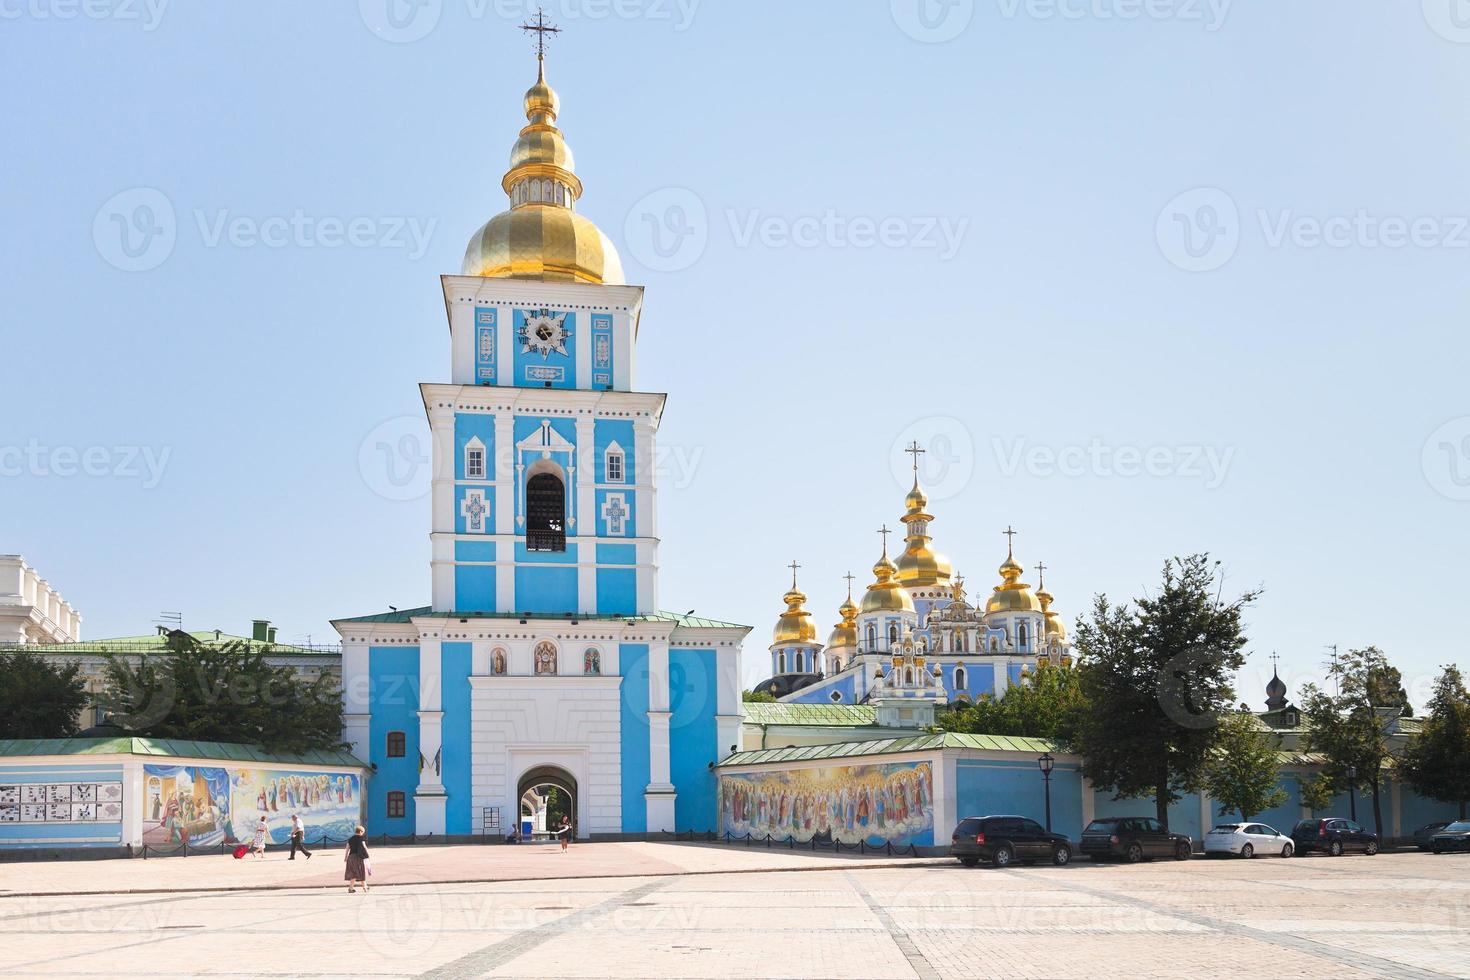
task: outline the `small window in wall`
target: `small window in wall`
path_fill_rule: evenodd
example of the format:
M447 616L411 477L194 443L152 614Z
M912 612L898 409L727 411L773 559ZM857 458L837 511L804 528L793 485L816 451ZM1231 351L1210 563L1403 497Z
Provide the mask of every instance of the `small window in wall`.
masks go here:
M786 656L785 652L780 652L778 655L778 668L777 672L783 674L786 672Z
M1028 642L1028 629L1026 623L1023 621L1018 624L1018 644L1021 649L1025 649Z
M888 631L888 639L890 644L898 642L898 628L896 624L890 624Z
M606 481L610 483L621 483L625 481L625 457L621 448L615 444L606 451L605 463Z
M464 470L466 479L485 479L485 449L476 439L466 446Z
M805 660L804 653L798 652L795 659L797 673L801 673L805 671Z
M967 679L966 670L963 665L956 667L954 674L954 687L958 690L963 690L967 689Z
M401 791L392 791L387 794L386 803L386 815L390 818L403 818L406 814L406 794Z
M912 668L905 668L904 683L910 686L914 684L914 674Z
M868 626L866 631L867 643L870 649L871 649L876 647L876 627L870 624Z
M841 702L843 697L842 693L839 691L832 691L829 695L829 700L835 703Z
M406 737L403 731L392 731L386 735L386 756L390 758L403 758L406 754Z

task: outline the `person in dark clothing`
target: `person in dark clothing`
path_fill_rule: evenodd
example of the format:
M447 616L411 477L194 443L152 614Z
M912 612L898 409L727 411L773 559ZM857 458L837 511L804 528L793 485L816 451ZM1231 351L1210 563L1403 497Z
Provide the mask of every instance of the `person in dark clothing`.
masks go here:
M313 855L306 848L304 842L304 826L299 814L293 814L291 820L291 847L289 859L293 861L298 850L308 859Z
M348 884L348 893L355 892L355 884L361 884L364 893L368 892L366 881L370 856L365 844L366 838L365 827L358 825L353 836L347 840L344 856L346 865L344 877Z

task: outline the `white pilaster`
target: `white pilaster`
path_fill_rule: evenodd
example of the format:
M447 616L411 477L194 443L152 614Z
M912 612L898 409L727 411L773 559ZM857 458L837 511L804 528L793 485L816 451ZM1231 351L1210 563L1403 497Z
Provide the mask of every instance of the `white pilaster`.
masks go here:
M670 727L669 646L666 638L649 642L648 668L649 672L649 708L646 714L649 729L650 781L645 793L647 812L647 828L649 832L674 831L674 811L675 789L671 781L670 750Z
M138 757L123 763L123 818L121 834L121 843L141 850L146 799L144 761Z
M425 637L420 640L419 659L419 748L424 761L416 795L423 794L436 795L445 792L439 776L434 770L433 760L442 747L442 643L438 637ZM420 810L420 823L424 814Z

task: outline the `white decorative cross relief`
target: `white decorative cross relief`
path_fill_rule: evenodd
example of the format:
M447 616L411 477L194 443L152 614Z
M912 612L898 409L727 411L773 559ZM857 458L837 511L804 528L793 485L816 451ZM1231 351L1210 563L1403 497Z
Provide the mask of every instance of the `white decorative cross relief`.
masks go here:
M484 492L480 490L468 490L461 504L460 512L466 519L466 530L471 533L486 533L484 516L488 513L488 507L484 498Z
M623 494L609 494L605 500L601 512L607 524L607 532L609 536L622 536L626 535L625 520L629 515Z

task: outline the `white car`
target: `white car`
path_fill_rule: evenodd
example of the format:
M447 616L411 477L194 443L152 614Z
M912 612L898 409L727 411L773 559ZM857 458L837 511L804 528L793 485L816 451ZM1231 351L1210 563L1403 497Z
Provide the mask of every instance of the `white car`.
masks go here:
M1230 854L1248 858L1260 854L1291 857L1294 850L1293 840L1267 825L1259 823L1230 823L1217 825L1204 837L1203 846L1206 856L1218 854Z

